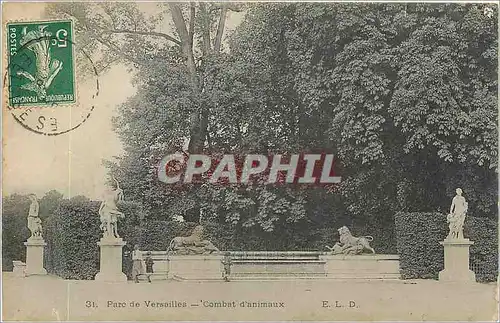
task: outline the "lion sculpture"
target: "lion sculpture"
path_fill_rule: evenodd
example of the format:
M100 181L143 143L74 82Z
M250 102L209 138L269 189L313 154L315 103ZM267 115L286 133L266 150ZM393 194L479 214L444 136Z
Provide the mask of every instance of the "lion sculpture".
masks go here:
M369 245L369 241L373 241L373 237L371 236L354 237L346 226L339 228L338 230L340 237L340 242L337 242L333 247L325 246L330 250L332 254L336 254L355 255L363 253L365 250L375 254L375 250Z
M203 226L199 225L193 229L193 231L190 236L184 237L176 237L172 239L167 252L171 252L174 254L184 255L191 254L211 254L220 250L212 244L209 240L202 240Z

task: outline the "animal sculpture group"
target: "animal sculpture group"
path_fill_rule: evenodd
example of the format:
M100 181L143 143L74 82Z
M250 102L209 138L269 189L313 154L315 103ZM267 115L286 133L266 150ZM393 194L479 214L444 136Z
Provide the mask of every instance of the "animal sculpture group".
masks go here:
M194 228L192 233L190 236L182 237L176 237L172 239L167 252L168 253L179 255L200 254L211 254L220 250L212 244L209 240L202 239L203 230L203 226L199 225Z
M373 237L370 236L354 237L346 226L339 228L338 230L340 237L340 241L336 243L333 247L325 246L330 250L332 254L357 255L362 253L365 251L369 251L374 254L375 250L370 246L369 242L373 241Z
M213 245L211 241L203 239L203 226L197 225L190 236L181 236L173 238L170 243L167 253L169 254L182 255L189 255L210 254L219 252L219 249ZM368 243L374 239L370 236L354 237L346 226L344 226L338 229L340 237L340 241L336 243L333 247L325 246L334 254L356 255L368 251L375 254L375 250Z

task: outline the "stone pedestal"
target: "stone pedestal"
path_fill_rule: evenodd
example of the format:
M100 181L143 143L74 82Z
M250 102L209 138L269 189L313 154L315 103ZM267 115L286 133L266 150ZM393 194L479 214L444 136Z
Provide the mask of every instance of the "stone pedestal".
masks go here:
M170 277L183 280L222 280L222 262L221 264L222 256L220 255L171 255L168 262L169 268L168 270Z
M25 277L26 275L26 263L19 261L13 261L13 272L16 277Z
M47 244L45 242L42 237L31 237L23 244L27 247L26 258L26 267L25 272L26 276L35 275L46 275L47 273L43 265L44 253L44 248Z
M107 237L105 238L101 238L100 242L96 243L100 246L100 270L95 277L95 281L116 282L123 282L127 281L127 277L122 271L122 247L127 244L120 238L111 238Z
M475 273L469 269L469 247L474 243L468 239L447 239L439 243L444 246L444 269L439 274L439 280L446 281L475 282Z

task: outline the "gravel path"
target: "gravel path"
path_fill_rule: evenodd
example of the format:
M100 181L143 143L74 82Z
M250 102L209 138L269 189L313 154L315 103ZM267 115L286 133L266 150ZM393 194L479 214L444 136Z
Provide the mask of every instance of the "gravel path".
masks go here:
M270 281L198 282L155 281L151 285L145 282L109 283L90 281L66 281L53 276L41 277L16 278L10 273L3 273L3 320L36 320L41 321L72 320L115 320L119 321L142 320L202 320L206 321L221 320L231 321L240 320L319 320L334 320L429 321L495 321L497 317L496 284L469 284L447 283L430 280L396 281L346 281L324 280Z

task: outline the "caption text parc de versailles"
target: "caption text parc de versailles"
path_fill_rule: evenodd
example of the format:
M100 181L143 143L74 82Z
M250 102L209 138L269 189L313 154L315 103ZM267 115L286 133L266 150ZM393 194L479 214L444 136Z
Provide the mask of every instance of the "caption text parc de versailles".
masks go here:
M264 184L285 183L312 184L310 183L327 184L340 183L341 178L333 173L334 154L294 154L285 156L280 154L269 156L258 154L249 154L245 156L236 156L232 154L226 154L218 159L203 154L184 154L176 153L165 156L159 163L157 170L158 179L164 183L171 184L182 182L189 183L202 181L212 183L217 183L221 181L228 183L250 184L256 182L251 179L252 175L258 176L267 175Z

